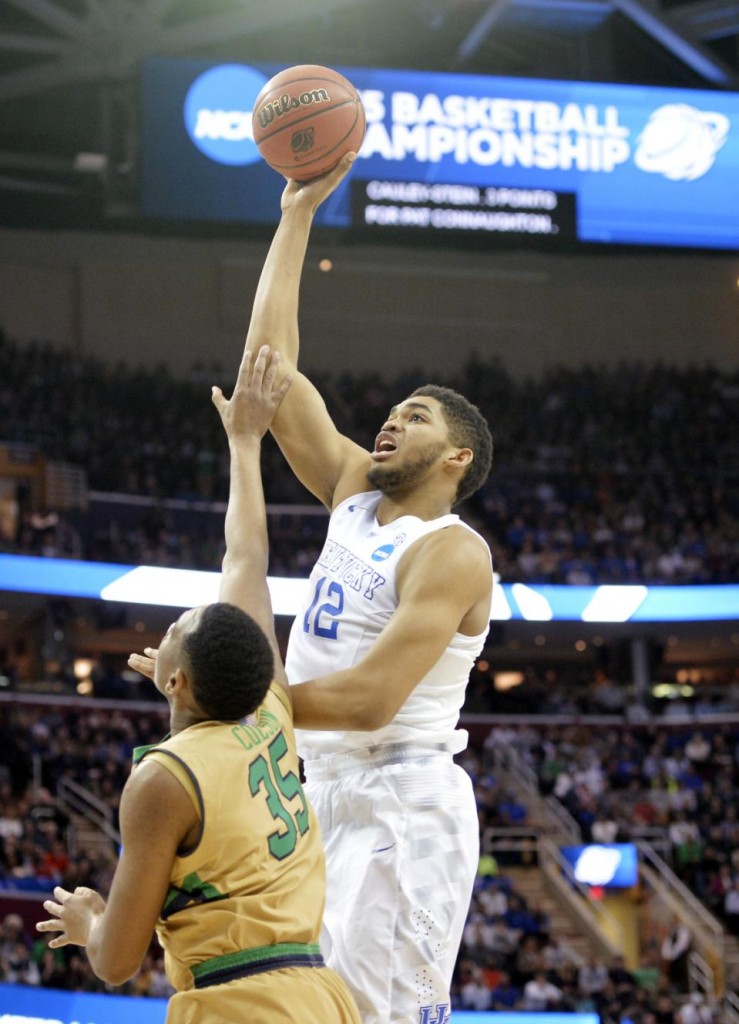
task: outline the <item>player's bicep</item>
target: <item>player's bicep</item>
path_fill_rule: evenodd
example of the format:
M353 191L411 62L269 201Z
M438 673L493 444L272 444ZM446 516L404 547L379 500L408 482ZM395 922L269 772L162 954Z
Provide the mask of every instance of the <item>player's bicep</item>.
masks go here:
M291 468L303 485L329 509L333 506L337 489L341 489L343 497L367 488L366 475L370 465L369 453L338 431L319 392L303 374L297 373L287 394L281 404L270 428Z

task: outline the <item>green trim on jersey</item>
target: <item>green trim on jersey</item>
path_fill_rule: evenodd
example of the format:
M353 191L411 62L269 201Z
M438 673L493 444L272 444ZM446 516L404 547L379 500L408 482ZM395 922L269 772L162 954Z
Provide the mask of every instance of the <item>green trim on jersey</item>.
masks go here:
M202 981L214 974L218 974L240 968L252 968L279 969L281 961L310 960L321 956L320 946L316 944L294 943L281 943L275 945L245 949L215 957L191 967L192 974L196 982Z
M180 887L171 885L167 893L160 917L165 920L174 914L195 904L206 904L229 898L229 894L220 892L217 887L208 882L203 882L196 871L187 876Z

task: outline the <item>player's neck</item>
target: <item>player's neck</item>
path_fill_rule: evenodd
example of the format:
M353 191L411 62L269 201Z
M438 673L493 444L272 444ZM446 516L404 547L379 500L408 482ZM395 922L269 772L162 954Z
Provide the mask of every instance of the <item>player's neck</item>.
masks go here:
M173 736L192 726L208 719L201 713L195 713L193 709L185 707L175 707L171 707L170 724L170 734Z
M426 522L445 516L451 512L451 504L447 497L443 496L416 491L409 495L397 495L393 496L383 495L377 507L376 518L379 524L384 526L404 516L414 516Z

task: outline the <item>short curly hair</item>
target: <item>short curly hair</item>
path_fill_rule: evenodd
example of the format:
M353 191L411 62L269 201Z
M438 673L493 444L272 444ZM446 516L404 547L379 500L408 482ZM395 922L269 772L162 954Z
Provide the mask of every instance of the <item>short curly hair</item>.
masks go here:
M473 451L473 460L467 468L459 483L454 503L457 504L474 494L486 480L491 470L493 454L493 439L487 423L480 410L461 394L449 388L437 385L427 384L415 389L410 397L422 396L435 398L440 404L453 446L469 448Z
M205 606L196 628L186 633L183 639L183 649L191 671L192 692L199 706L211 720L237 721L254 712L264 699L274 676L274 656L268 639L258 624L241 609L229 603L220 602Z

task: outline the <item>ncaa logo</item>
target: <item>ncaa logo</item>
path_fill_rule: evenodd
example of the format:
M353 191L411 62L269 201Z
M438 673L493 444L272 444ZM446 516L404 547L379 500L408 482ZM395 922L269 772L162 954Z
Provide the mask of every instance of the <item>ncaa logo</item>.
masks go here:
M260 155L252 134L252 112L253 104L267 79L261 72L244 65L226 64L212 68L200 75L191 85L185 99L183 114L186 129L193 143L207 157L219 163L234 166L241 166L259 161Z
M371 554L371 558L373 561L380 562L385 560L392 554L395 549L395 544L387 544L379 547Z

